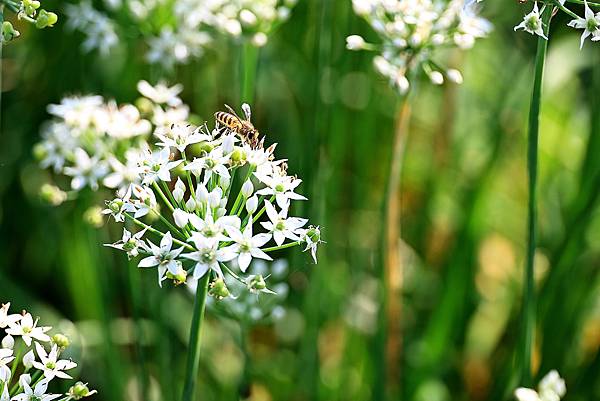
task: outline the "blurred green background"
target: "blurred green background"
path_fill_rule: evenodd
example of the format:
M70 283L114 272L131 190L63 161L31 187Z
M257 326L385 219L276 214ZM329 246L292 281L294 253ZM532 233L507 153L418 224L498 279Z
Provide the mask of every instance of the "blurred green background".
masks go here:
M252 120L269 142L279 142L278 155L289 159L290 170L304 180L301 189L310 199L303 212L321 226L325 245L320 250L319 265L313 265L306 254L290 252L289 295L284 305L288 313L278 322L242 328L235 322L209 312L201 363L199 400L287 400L407 400L424 401L509 399L516 383L511 381L519 324L527 194L525 125L530 93L535 38L512 30L531 6L510 2L486 2L483 14L493 22L496 30L467 53L450 54L453 65L463 70L465 81L462 86L421 84L413 109L402 181L402 306L400 315L383 317L380 247L381 210L398 101L396 95L372 69L372 54L346 51L345 36L355 33L374 38L368 26L353 14L350 1L302 0L260 53ZM168 73L147 65L143 57L145 45L133 28L108 57L80 52L81 35L66 30L64 17L53 29L38 31L21 24L22 37L4 48L0 150L0 300L29 310L73 337L72 355L80 361L79 375L100 391L95 400L177 400L181 389L192 298L185 288L157 288L155 271L140 271L122 255L100 245L121 238L112 221L99 229L86 224L82 216L89 206L102 203L102 195L90 193L54 209L38 198L40 184L59 179L40 169L30 152L48 115L45 105L58 102L64 95L96 93L123 103L135 101L137 80L163 78L186 85L182 98L202 117L209 117L225 103L239 105L241 46L222 39L202 58ZM553 23L545 81L541 131L540 234L536 273L539 295L534 365L537 377L557 368L567 380L567 400L600 400L600 212L600 49L590 42L579 52L579 34L563 27L567 21L559 16ZM399 366L386 366L385 331L380 323L386 319L399 320L402 328ZM50 0L43 4L60 14L64 3Z

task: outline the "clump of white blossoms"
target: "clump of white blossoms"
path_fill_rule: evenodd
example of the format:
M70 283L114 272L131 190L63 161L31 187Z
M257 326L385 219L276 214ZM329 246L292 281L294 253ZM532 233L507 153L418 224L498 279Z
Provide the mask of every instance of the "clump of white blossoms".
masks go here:
M544 23L542 20L542 14L547 7L553 8L553 16L556 10L560 10L573 18L567 25L570 27L583 30L580 42L580 48L582 48L586 39L591 37L591 41L600 41L600 12L594 12L591 7L600 8L599 4L584 0L584 16L579 16L564 5L568 3L573 3L579 5L582 1L564 0L551 0L549 1L539 1L542 4L541 9L536 0L534 2L532 11L524 16L523 21L514 28L515 31L519 30L523 30L533 35L537 35L547 40L548 38L544 32Z
M105 1L106 11L95 9L89 0L67 5L65 12L68 16L68 26L87 35L82 47L87 51L98 49L105 54L119 44L119 35L129 30L131 26L136 26L149 46L145 57L149 63L160 64L166 68L171 68L175 65L187 63L191 58L201 57L209 47L222 37L229 38L250 43L258 47L265 45L269 36L278 25L288 19L297 0L186 0L167 2L157 0L145 1ZM113 18L113 14L118 14L120 18ZM163 18L167 14L171 18Z
M101 186L111 189L116 189L124 194L131 184L141 184L140 172L142 168L139 163L150 151L147 147L146 141L153 132L159 133L175 132L178 128L189 116L189 109L177 95L183 90L180 84L170 87L160 82L155 88L145 81L140 81L137 87L143 97L137 102L138 106L130 104L119 105L114 101L105 101L101 96L76 96L64 98L60 104L49 105L47 111L55 117L42 130L42 141L35 146L34 152L43 168L51 168L56 173L68 176L70 180L70 191L66 192L55 186L49 185L42 186L42 195L50 204L57 205L72 197L85 188L96 190Z
M389 79L390 83L402 94L406 93L411 85L410 81L423 71L434 84L442 84L445 79L457 83L462 83L462 75L458 70L445 67L437 58L439 52L445 49L455 47L462 49L470 49L474 44L476 39L485 37L492 29L491 23L478 15L478 6L470 0L353 0L353 7L356 14L366 20L381 39L380 44L367 43L361 36L353 35L347 37L346 46L349 50L369 50L378 52L373 61L378 72Z
M16 14L17 19L27 21L39 29L43 29L47 27L51 27L58 21L58 17L56 13L43 9L39 0L0 0L0 5ZM5 16L4 13L0 20L1 24L0 39L1 43L6 43L11 41L16 37L20 36L20 32L16 30L11 22L4 20Z
M48 335L52 327L39 325L38 320L33 318L31 314L25 311L19 314L13 314L9 311L10 303L0 305L0 401L49 401L57 399L63 401L78 400L95 394L96 390L90 391L86 384L79 382L75 383L66 394L53 394L47 390L52 381L67 380L73 379L68 373L78 365L71 360L63 358L61 355L69 345L69 340L63 334Z
M271 253L281 249L298 246L310 252L315 262L317 247L321 241L319 228L308 224L308 219L292 216L291 202L307 200L296 191L301 182L297 177L288 175L286 160L276 160L274 156L275 144L265 149L262 142L250 141L217 122L212 130L205 124L198 127L188 124L173 125L167 129L155 129L156 148L140 155L136 161L136 175L125 191L107 203L105 212L124 225L123 238L110 246L127 253L129 257L140 257L139 268L157 268L159 285L168 279L179 285L190 280L211 279L211 294L223 299L230 295L224 280L228 277L238 281L250 292L269 292L263 277L249 274L248 268L254 259L272 260ZM141 231L133 232L132 226L139 226ZM243 109L249 111L249 105L244 105Z
M519 401L560 401L560 399L566 395L566 386L564 381L556 370L552 370L541 379L537 390L526 388L519 388L515 390L515 398Z

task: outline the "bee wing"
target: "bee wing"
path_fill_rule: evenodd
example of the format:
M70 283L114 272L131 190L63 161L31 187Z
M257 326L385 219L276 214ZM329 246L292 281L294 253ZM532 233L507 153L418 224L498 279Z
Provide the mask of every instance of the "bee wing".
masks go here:
M237 114L234 109L229 106L230 105L225 104L226 109L232 114L241 122L242 120Z
M247 103L243 103L242 105L242 109L245 115L246 120L249 121L251 120L251 111L250 107Z

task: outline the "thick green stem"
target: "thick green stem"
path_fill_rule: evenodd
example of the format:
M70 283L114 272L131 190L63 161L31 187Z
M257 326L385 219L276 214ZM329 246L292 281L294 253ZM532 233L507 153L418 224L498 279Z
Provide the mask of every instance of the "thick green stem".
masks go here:
M536 315L536 304L534 282L534 262L537 232L537 183L539 120L541 104L544 67L548 41L540 37L537 44L537 52L535 60L534 83L530 107L528 131L528 174L529 178L528 221L528 231L526 265L524 273L521 346L520 353L520 379L521 385L531 386L531 361ZM552 8L547 6L542 16L545 34L547 37L552 12Z
M183 392L182 401L190 401L194 400L195 388L198 375L200 349L201 343L201 332L204 315L206 299L208 288L210 273L208 272L199 280L196 295L192 322L190 330L188 353L188 359L186 371L186 378Z

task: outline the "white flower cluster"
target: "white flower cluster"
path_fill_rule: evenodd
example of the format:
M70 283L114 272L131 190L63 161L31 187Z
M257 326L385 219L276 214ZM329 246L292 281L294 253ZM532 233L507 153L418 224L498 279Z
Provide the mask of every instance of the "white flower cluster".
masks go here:
M47 27L52 27L58 20L58 16L54 13L41 8L41 4L39 0L20 0L8 1L6 0L1 2L2 6L15 13L18 19L26 21L32 24L39 29L43 29ZM11 41L16 37L20 36L20 32L15 29L10 21L3 20L7 15L3 15L0 31L0 43L6 43Z
M150 153L145 141L153 131L159 133L176 132L189 115L189 109L178 96L182 89L181 85L169 87L161 83L154 87L145 81L140 81L137 88L144 97L138 102L139 108L131 104L118 105L113 101L106 102L99 96L68 97L63 99L60 104L49 105L48 110L55 118L46 125L42 132L43 140L33 149L43 168L52 168L57 172L71 177L71 190L79 191L86 187L96 190L101 185L111 189L119 189L123 194L132 183L140 183L140 161ZM49 200L55 205L66 199L66 194L52 187L44 187Z
M146 58L149 63L160 64L166 68L185 63L191 58L201 57L207 48L220 36L230 37L247 41L258 47L265 45L268 40L268 35L282 22L288 19L296 0L185 0L170 2L159 0L145 1L133 0L129 1L109 1L107 7L113 12L119 13L120 19L112 19L109 14L95 9L89 0L68 5L65 11L69 18L68 26L82 32L87 36L83 46L85 50L100 49L104 54L118 44L117 31L126 31L129 26L137 26L142 36L146 39L149 46ZM123 19L127 19L127 26L118 26ZM159 17L165 13L173 17L168 19Z
M469 0L353 0L353 7L356 14L366 20L380 37L382 44L367 43L361 36L352 35L347 38L347 49L352 50L370 50L380 52L374 59L375 68L384 76L403 94L409 90L411 79L423 69L433 84L442 84L445 78L456 83L462 83L462 76L458 70L446 68L434 59L438 50L454 47L468 49L472 47L476 39L485 37L492 29L491 23L478 15L475 1Z
M95 394L96 390L90 391L85 384L78 382L65 394L54 394L48 393L48 386L51 381L57 379L68 380L72 378L67 372L78 365L69 359L61 359L61 354L70 343L65 336L58 334L51 337L47 334L52 327L38 325L38 320L33 318L31 314L25 311L21 314L9 314L10 303L0 306L0 335L1 339L0 352L0 401L50 401L60 398L61 401L77 400Z
M560 399L566 395L566 386L564 381L556 370L552 370L542 378L538 386L538 391L527 388L518 388L515 392L515 396L518 401L560 401Z
M544 28L541 15L546 7L556 7L570 16L575 18L568 23L569 27L583 30L580 43L580 49L583 48L585 39L591 36L591 41L600 41L600 12L596 13L590 8L590 4L584 0L584 15L582 18L569 9L565 7L566 0L553 0L544 4L540 10L537 1L534 1L533 10L523 17L523 21L514 28L515 31L521 29L531 34L540 36L547 40L548 39L544 32ZM593 3L597 8L599 4Z
M143 229L135 234L125 228L121 240L109 245L125 252L129 257L144 256L137 265L142 268L157 268L159 284L168 278L178 284L186 282L189 274L196 280L210 273L214 279L211 292L217 297L227 297L229 293L223 280L226 274L242 283L251 291L267 292L263 280L239 275L245 273L253 259L271 260L270 252L299 245L310 251L316 263L316 253L320 238L319 227L307 226L308 219L288 216L291 202L307 198L295 192L302 180L287 174L286 160L275 160L273 154L275 144L265 149L262 142L247 141L235 132L217 122L212 131L208 126L174 125L167 129L156 129L154 133L157 149L140 154L131 170L137 174L131 178L125 192L108 203L104 213L112 215L115 221L139 225ZM156 240L144 238L152 233ZM249 105L243 105L244 110L249 114ZM275 242L271 247L266 246L271 241Z

